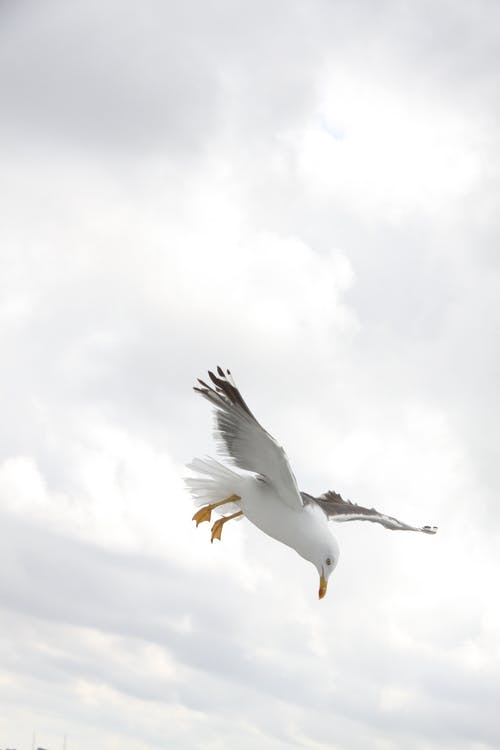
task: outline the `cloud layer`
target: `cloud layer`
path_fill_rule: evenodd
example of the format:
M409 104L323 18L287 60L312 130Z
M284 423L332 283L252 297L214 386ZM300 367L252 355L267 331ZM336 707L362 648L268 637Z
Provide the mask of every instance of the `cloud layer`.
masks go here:
M496 595L500 525L497 470L499 282L497 200L499 187L497 7L493 4L303 3L146 3L64 3L4 4L0 12L1 150L0 300L2 424L0 429L1 639L0 746L29 747L34 729L42 746L57 747L66 732L68 748L200 748L325 749L489 750L498 746L497 698L500 687L500 611ZM441 526L435 539L346 523L336 529L342 556L327 598L318 604L314 568L243 522L225 530L222 544L210 546L206 528L193 529L191 504L181 480L190 457L213 452L210 411L190 390L195 378L219 363L230 367L256 415L285 446L302 489L315 493L329 488L409 521Z

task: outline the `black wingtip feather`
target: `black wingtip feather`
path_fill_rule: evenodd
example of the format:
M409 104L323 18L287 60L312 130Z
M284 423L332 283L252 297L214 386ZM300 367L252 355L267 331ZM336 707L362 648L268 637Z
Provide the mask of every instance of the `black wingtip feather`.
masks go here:
M219 377L211 371L207 371L213 386L207 385L204 381L197 379L204 390L202 391L203 395L208 396L211 394L218 397L220 401L219 406L225 401L230 405L237 406L247 413L250 417L256 421L254 416L238 390L227 378L221 367L217 366L217 371ZM226 371L230 376L230 370Z

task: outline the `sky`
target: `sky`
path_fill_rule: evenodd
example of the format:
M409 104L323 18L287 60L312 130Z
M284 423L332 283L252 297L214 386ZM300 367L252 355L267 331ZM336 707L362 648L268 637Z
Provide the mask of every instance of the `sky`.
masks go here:
M492 750L499 747L500 641L500 517L498 468L500 288L499 236L500 162L500 6L492 0L406 0L171 1L5 0L0 6L0 385L0 747L43 748L75 750L231 750ZM438 524L434 538L355 522L332 527L342 551L325 599L318 602L316 569L289 549L266 537L247 522L226 525L221 543L210 544L207 524L193 528L193 506L181 480L192 457L214 454L210 408L191 390L195 380L218 365L229 367L256 417L284 445L301 489L312 494L330 490L413 524Z

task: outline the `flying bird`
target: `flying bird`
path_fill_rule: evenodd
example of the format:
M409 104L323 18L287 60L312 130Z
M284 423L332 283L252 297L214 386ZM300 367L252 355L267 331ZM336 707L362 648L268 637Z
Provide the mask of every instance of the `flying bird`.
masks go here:
M194 459L188 467L195 475L185 480L199 510L192 516L197 526L202 522L210 522L213 511L221 515L211 527L211 541L220 540L224 524L234 519L246 518L266 534L290 547L316 567L319 575L319 599L323 598L327 591L328 579L339 560L339 546L329 527L328 520L343 522L357 520L379 523L391 530L410 530L434 535L438 528L434 526L414 527L377 511L343 499L339 493L330 490L317 497L300 491L284 450L270 434L261 426L248 407L228 370L217 367L217 374L209 371L210 385L201 380L194 389L210 402L215 409L216 422L215 437L218 449L226 463L221 463L212 458Z

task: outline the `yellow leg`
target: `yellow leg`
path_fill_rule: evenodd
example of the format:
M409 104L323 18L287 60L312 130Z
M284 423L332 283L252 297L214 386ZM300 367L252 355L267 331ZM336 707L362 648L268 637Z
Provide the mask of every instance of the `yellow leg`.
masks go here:
M223 526L226 522L237 517L243 515L242 510L231 515L223 517L217 520L213 525L211 531L212 531L211 540L211 544L216 539L220 540Z
M202 522L211 520L211 514L212 510L224 504L235 502L240 500L240 496L234 494L229 497L221 501L211 504L204 506L198 511L193 516L192 520L196 521L196 527Z

